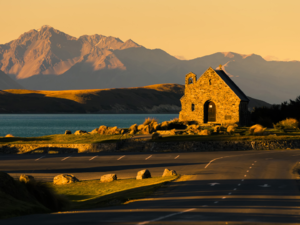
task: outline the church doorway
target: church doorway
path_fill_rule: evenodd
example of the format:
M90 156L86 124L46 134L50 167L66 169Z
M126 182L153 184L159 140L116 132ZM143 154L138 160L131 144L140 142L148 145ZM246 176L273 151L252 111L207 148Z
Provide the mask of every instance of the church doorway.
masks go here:
M211 101L207 101L204 105L204 123L213 122L217 121L216 120L216 108L215 104Z

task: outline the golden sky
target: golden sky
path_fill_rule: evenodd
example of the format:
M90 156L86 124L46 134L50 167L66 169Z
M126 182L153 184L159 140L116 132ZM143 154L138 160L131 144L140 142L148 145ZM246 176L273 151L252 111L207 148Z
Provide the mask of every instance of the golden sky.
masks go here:
M78 37L85 34L99 34L117 37L124 41L131 39L149 49L160 48L172 55L184 57L190 59L218 52L226 52L230 51L245 54L255 53L264 57L272 56L282 60L300 60L300 0L184 0L46 0L0 0L1 11L0 16L0 45L17 38L23 33L32 29L37 29L43 25L49 25L72 36Z

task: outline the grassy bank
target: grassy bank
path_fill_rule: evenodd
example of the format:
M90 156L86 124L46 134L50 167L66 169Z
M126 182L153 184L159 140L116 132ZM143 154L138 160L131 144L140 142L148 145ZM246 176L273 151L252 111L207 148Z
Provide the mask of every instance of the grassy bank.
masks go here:
M51 184L56 192L65 196L72 202L71 209L90 208L102 206L119 204L130 200L142 198L147 196L151 194L161 186L165 183L176 179L179 176L172 176L170 177L160 177L150 178L142 180L130 179L117 180L109 183L102 183L98 180L82 181L76 183L65 185L53 185Z
M52 135L36 137L0 137L0 144L84 144L91 143L112 142L117 141L123 136L121 135L103 135L95 134L75 135L73 134L69 135L59 134L55 134L57 135Z

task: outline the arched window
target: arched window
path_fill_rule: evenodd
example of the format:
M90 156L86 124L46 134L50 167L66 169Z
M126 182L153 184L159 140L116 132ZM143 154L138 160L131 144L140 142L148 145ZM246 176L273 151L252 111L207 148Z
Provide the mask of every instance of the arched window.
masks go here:
M195 105L193 103L191 106L191 111L194 111L195 109Z
M193 78L191 76L188 80L188 84L192 84L193 82Z

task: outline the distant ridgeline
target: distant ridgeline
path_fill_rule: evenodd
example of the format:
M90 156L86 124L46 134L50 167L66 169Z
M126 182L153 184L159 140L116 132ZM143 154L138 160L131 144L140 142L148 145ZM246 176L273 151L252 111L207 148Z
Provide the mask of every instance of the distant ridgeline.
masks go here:
M179 113L181 106L180 99L184 94L184 85L174 84L159 84L150 86L131 88L83 90L47 91L39 91L15 89L0 91L0 113L151 113ZM250 111L255 107L259 107L263 106L267 107L271 105L259 100L248 97L250 101L248 106Z
M183 76L191 71L197 74L201 74L210 66L215 69L219 64L223 64L223 69L234 82L248 95L273 103L280 103L288 99L292 99L299 95L299 88L300 78L299 73L300 61L268 61L256 54L246 55L230 52L219 52L189 60L180 60L160 49L148 49L131 40L123 41L116 37L100 35L84 35L77 38L69 35L50 26L44 26L37 30L33 29L21 35L16 39L4 44L0 43L0 69L27 89L34 90L68 90L139 87L152 84L171 83L184 84ZM10 88L17 88L12 86L13 80L4 79L0 78L0 85L9 84ZM86 109L93 111L99 110L98 106L94 109ZM122 111L127 110L116 107Z

